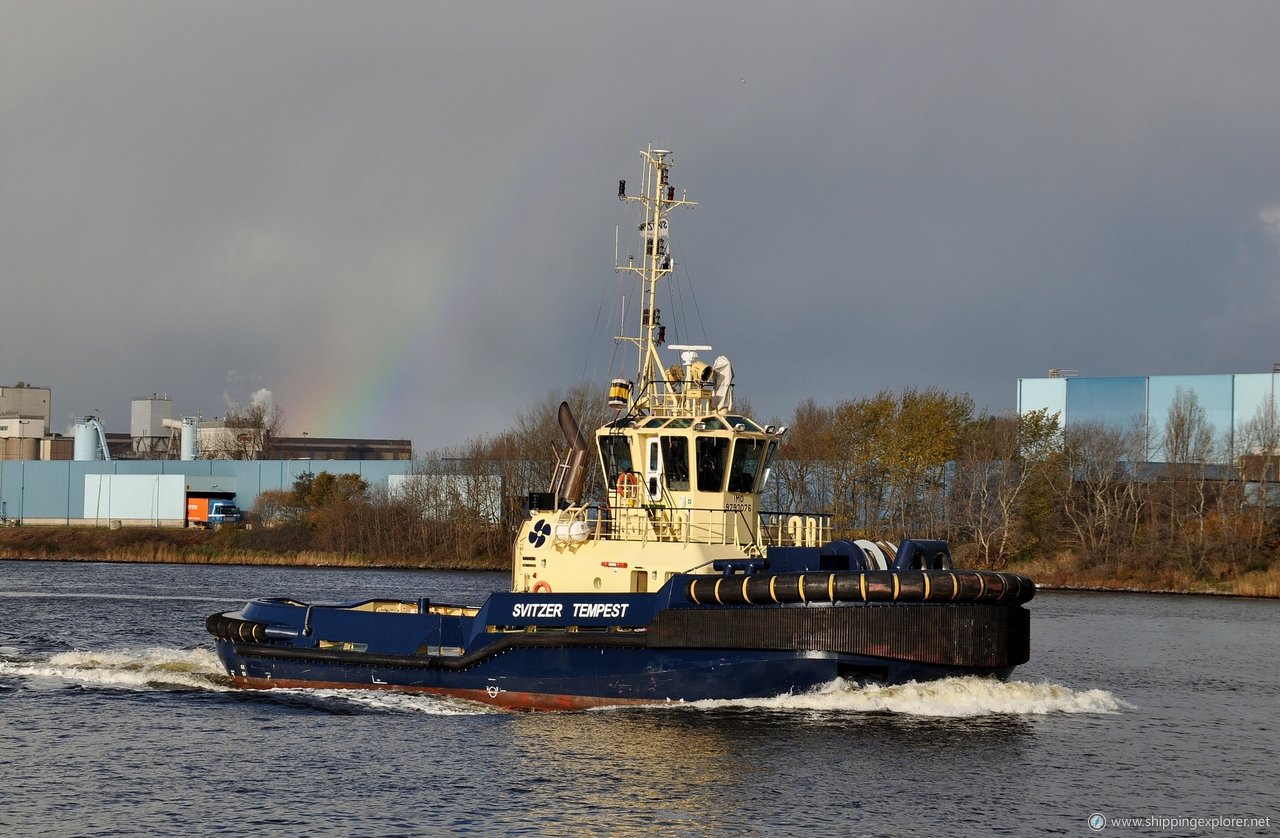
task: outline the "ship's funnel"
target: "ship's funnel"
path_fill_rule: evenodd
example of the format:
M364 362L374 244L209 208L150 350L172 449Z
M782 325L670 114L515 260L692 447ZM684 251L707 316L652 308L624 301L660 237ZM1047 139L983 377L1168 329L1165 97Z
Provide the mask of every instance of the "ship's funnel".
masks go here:
M587 445L567 402L562 402L559 408L558 421L569 448L556 492L557 506L564 500L570 505L577 505L581 499L586 473Z

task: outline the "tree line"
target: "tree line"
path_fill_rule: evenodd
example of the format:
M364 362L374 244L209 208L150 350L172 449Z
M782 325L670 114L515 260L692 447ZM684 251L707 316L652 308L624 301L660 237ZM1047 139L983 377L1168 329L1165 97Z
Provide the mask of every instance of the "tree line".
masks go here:
M1226 434L1213 427L1193 392L1179 391L1155 436L1144 422L1129 427L1079 422L1064 429L1059 416L1042 409L1019 415L974 415L971 398L935 390L906 390L847 400L829 408L806 402L797 409L784 451L775 463L770 500L778 506L827 507L833 512L833 531L844 537L905 537L915 533L948 539L957 553L977 564L996 568L1043 556L1068 556L1084 566L1171 565L1193 576L1219 576L1270 566L1280 539L1280 504L1270 491L1280 436L1275 410L1267 408Z
M907 537L945 538L965 563L999 569L1041 556L1068 557L1084 566L1170 566L1202 578L1269 566L1280 542L1280 505L1268 490L1280 448L1280 425L1273 411L1264 411L1226 434L1211 426L1193 392L1178 392L1157 440L1147 428L1075 423L1064 429L1059 416L1041 410L1019 415L976 414L971 397L933 389L909 389L849 399L827 407L808 400L796 408L772 466L761 507L766 511L828 511L834 537L900 540ZM566 447L555 416L561 399L569 402L583 430L595 429L606 418L603 401L593 389L579 388L533 404L500 433L425 454L398 492L371 488L354 475L305 474L291 490L262 493L255 511L264 531L285 549L316 549L377 559L413 557L433 566L506 566L528 492L546 490L557 453ZM590 469L585 497L604 499L598 468Z
M400 562L408 560L435 567L509 567L512 542L524 516L525 501L530 491L546 491L556 453L565 447L556 417L561 400L569 401L582 428L591 429L604 421L604 403L585 387L549 396L517 416L511 427L495 435L470 440L463 445L430 451L415 462L408 478L395 489L371 486L357 475L322 472L302 474L290 489L261 492L253 510L255 531L240 534L247 547L277 551L318 551Z

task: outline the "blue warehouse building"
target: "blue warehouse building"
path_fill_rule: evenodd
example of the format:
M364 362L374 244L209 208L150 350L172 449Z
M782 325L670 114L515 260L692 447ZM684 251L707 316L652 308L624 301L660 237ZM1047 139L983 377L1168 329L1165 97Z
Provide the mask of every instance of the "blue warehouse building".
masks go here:
M232 498L241 508L252 509L262 491L292 489L295 480L304 474L325 472L357 474L373 488L393 490L414 470L412 460L121 460L47 461L13 460L0 461L0 517L28 524L56 524L185 526L188 497L202 496Z
M1278 371L1263 373L1097 377L1063 374L1055 370L1048 377L1018 379L1017 400L1019 415L1042 408L1059 415L1065 429L1090 424L1139 433L1149 462L1164 462L1162 447L1171 406L1180 393L1193 395L1214 430L1214 463L1231 463L1249 447L1243 430L1251 421L1276 421Z

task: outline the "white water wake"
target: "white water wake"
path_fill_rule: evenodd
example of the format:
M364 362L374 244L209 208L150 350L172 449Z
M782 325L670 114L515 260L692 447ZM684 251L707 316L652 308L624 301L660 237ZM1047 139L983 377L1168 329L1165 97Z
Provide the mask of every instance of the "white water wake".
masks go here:
M1103 689L1076 690L1056 683L1033 683L974 677L956 677L891 686L863 685L840 678L813 691L758 699L708 700L660 706L692 709L742 708L827 714L875 713L944 718L972 718L1001 715L1036 716L1055 714L1115 714L1136 708ZM31 679L47 679L88 687L131 690L191 690L224 692L235 690L215 653L207 649L146 648L137 650L75 651L55 654L43 661L0 660L0 675ZM255 697L279 699L339 711L386 713L420 713L432 715L471 715L504 712L481 704L439 696L383 690L281 689L254 693Z
M92 651L74 651L55 654L43 661L18 661L0 660L0 674L29 678L57 679L83 686L106 687L125 689L157 689L228 690L232 688L217 657L210 649L196 649L148 648L139 650Z
M839 679L810 692L759 699L694 702L687 706L702 708L739 707L838 713L883 713L942 718L971 718L999 715L1036 716L1055 714L1113 714L1136 708L1104 689L1077 690L1055 683L1032 683L968 676L889 686L865 685Z
M62 652L40 661L6 660L0 657L0 675L27 679L39 686L41 681L97 688L131 690L239 692L232 684L215 652L208 649L145 648L130 650ZM432 715L474 715L500 711L475 703L428 695L377 690L277 689L266 691L243 691L256 699L306 705L332 711L390 713L420 713ZM5 648L0 654L12 654L15 650Z
M475 702L444 696L386 690L348 689L283 689L270 691L274 694L287 695L294 699L327 707L347 707L359 712L456 716L503 714L508 711Z

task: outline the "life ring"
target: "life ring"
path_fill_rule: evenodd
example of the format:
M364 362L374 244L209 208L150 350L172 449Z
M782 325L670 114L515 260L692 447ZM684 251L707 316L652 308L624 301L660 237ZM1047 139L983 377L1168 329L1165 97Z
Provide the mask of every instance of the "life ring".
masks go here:
M538 581L532 588L532 593L551 593L551 586L545 581Z
M620 500L625 500L628 506L635 506L641 485L638 475L634 472L628 471L619 473L616 481L615 490Z

